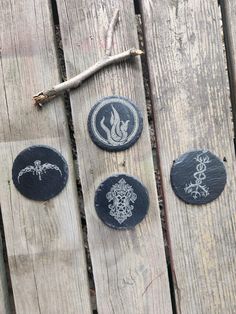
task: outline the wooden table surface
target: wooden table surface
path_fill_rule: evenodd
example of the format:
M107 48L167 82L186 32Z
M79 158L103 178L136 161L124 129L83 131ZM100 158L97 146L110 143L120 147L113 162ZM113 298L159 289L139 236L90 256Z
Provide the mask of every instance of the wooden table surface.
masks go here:
M134 7L134 0L52 0L1 0L0 7L0 199L2 225L0 235L0 314L85 314L89 313L110 314L232 314L236 313L236 165L234 141L236 56L236 5L233 0L167 0L137 0ZM61 67L55 39L55 24L59 23L67 78L71 78L91 66L104 55L107 28L114 12L118 7L119 20L114 33L112 55L139 45L136 18L137 13L141 16L145 51L142 64L147 63L153 117L155 124L155 135L165 214L166 240L169 247L165 247L156 185L148 119L142 66L140 57L104 69L86 81L77 89L69 92L69 98L78 166L83 195L84 209L78 198L75 167L72 155L72 147L64 98L58 96L38 111L32 104L32 97L36 92L48 88L61 81ZM45 202L35 202L25 198L16 189L12 180L12 164L18 153L29 145L44 144L54 147L63 154L69 165L69 180L65 189L57 197ZM144 117L144 126L142 135L136 144L127 150L116 153L102 151L90 139L87 128L87 117L93 105L101 98L109 95L118 95L128 97L136 103ZM227 184L223 193L214 202L199 206L188 205L178 199L171 188L170 171L174 160L183 153L194 149L208 149L224 161L227 173ZM109 176L118 173L125 173L136 177L148 188L150 203L148 214L143 221L132 230L118 231L108 227L98 218L94 206L94 194L100 183ZM89 247L95 291L91 290L91 279L88 275L89 262L85 254L85 246ZM81 221L81 211L86 220L87 234L82 234ZM91 300L96 296L96 311ZM5 248L3 254L2 241Z

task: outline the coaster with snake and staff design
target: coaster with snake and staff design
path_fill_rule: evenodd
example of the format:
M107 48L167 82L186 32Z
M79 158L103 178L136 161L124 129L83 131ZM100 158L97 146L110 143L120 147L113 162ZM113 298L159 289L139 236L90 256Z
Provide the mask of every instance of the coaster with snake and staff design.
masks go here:
M179 198L187 203L192 204L199 205L208 203L216 199L223 192L226 182L226 170L223 162L216 156L207 150L196 150L184 154L174 161L171 171L171 182L173 190Z
M98 215L101 220L108 226L115 229L128 229L133 228L142 221L147 213L149 205L149 200L148 191L140 181L133 177L125 174L118 174L109 177L99 185L95 195L95 208Z
M62 155L54 149L50 147L42 145L35 145L24 150L18 155L14 161L12 171L12 176L14 184L19 192L26 197L33 200L42 201L48 200L60 193L67 183L68 177L68 168L67 163Z
M97 102L90 112L88 119L88 128L91 139L96 145L105 150L112 151L120 151L130 148L139 138L143 128L143 119L141 113L135 104L125 97L115 96L109 96L111 97L106 97Z

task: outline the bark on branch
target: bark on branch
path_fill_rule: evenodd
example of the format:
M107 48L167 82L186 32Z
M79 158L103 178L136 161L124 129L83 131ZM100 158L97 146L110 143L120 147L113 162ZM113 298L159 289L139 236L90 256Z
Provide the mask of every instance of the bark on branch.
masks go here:
M47 90L42 91L33 96L34 104L40 107L45 103L67 90L73 89L77 87L88 78L100 70L109 65L121 62L130 58L144 54L143 51L133 48L130 49L115 55L111 56L111 52L113 36L115 27L118 20L119 14L119 10L117 9L114 14L110 22L107 33L106 39L105 52L105 56L99 61L87 69L76 76L66 81L56 85L51 88Z

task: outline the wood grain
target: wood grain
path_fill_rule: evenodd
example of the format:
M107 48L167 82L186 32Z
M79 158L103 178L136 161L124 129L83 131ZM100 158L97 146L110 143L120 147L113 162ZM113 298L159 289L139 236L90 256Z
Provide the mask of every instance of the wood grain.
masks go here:
M230 79L231 91L232 106L233 110L234 124L234 130L236 135L236 40L235 36L236 30L236 2L233 0L225 0L220 2L222 11L223 21L224 38L226 43L226 51L228 62L228 67Z
M6 271L4 262L3 257L3 253L2 240L0 235L0 313L3 314L10 314L10 307L8 289L6 275Z
M143 314L172 313L160 220L160 216L154 176L154 172L146 112L144 92L140 60L135 57L135 60L108 68L87 81L77 90L71 92L70 95L79 161L80 173L84 197L85 208L88 230L88 236L96 288L98 312L107 314L112 313L138 313ZM58 0L58 8L65 58L67 74L69 78L84 70L101 58L105 53L105 40L107 28L114 11L118 7L120 11L120 18L114 36L112 54L137 46L138 44L134 10L132 1L118 1L108 0L102 1L80 0ZM144 115L144 129L141 137L137 143L129 150L117 153L108 153L96 147L90 139L87 129L87 120L89 111L96 102L103 97L110 95L120 95L128 97L136 102ZM148 189L151 203L147 217L134 230L126 231L119 231L111 229L103 224L96 215L94 204L95 191L102 180L115 173L126 173L138 177Z
M53 29L48 1L40 0L35 2L30 0L2 0L0 6L0 45L1 49L0 68L0 122L0 199L7 246L9 266L17 314L39 314L91 313L87 279L87 275L81 231L73 164L67 126L67 122L62 100L56 101L42 111L38 111L32 105L32 95L38 90L59 81L58 68L54 43ZM68 184L61 194L47 202L35 202L25 198L15 189L11 177L11 171L13 160L21 150L33 144L44 144L52 146L61 152L68 162L70 174Z
M232 116L225 59L223 52L222 36L220 22L220 11L215 0L162 1L140 0L149 69L157 138L159 146L159 153L169 230L172 259L173 276L175 280L175 288L178 313L186 314L207 313L236 313L236 274L235 270L236 254L235 248L236 232L235 197L236 190L235 163ZM180 155L191 149L207 148L217 155L222 161L225 156L227 161L225 165L227 169L227 185L223 193L216 201L204 206L195 206L187 205L179 200L171 189L170 180L170 171L173 161Z

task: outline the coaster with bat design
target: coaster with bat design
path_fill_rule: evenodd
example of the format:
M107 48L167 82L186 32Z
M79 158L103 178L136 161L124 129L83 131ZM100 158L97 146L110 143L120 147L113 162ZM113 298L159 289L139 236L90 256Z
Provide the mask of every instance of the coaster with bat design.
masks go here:
M14 184L18 191L27 198L38 201L43 201L48 200L60 193L67 183L68 177L68 166L66 161L60 153L51 147L43 145L36 145L28 148L19 153L19 154L14 161L12 171L12 176Z

